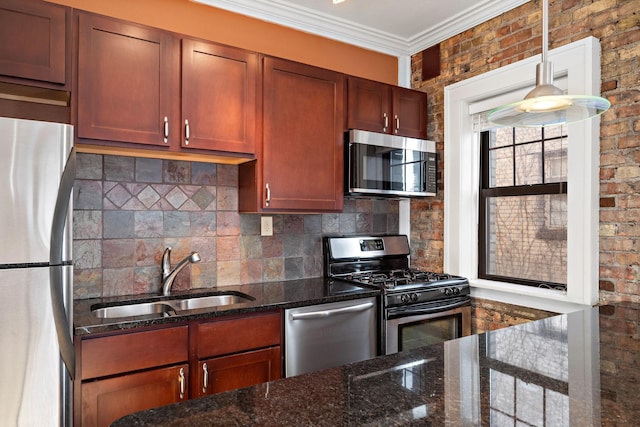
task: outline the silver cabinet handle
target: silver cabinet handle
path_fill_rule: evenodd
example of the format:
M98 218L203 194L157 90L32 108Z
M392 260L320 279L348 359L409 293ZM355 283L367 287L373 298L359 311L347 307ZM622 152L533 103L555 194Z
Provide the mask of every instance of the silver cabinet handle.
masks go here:
M383 131L386 131L388 127L389 121L389 119L387 113L383 113L383 118L384 122Z
M202 392L205 393L206 393L208 386L209 377L208 368L206 363L204 363L202 369L203 367L203 385Z
M180 368L179 374L178 381L180 385L180 399L184 399L186 384L184 368Z
M190 128L188 120L185 119L185 145L189 145L190 133Z
M373 302L365 303L336 309L315 311L314 312L300 313L291 313L291 320L311 319L327 317L334 315L349 313L359 312L364 311L374 306Z
M398 133L400 125L399 119L398 115L396 115L394 116L396 125L395 126L395 133Z
M169 129L169 125L168 118L166 115L164 118L164 142L165 144L168 143Z
M269 184L267 182L266 187L266 197L265 201L266 207L269 207L271 198L271 192Z

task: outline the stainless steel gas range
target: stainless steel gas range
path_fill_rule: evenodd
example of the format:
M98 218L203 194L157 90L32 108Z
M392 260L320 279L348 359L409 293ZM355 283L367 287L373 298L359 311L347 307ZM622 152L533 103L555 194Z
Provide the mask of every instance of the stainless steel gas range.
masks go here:
M367 287L374 287L381 290L380 305L380 333L381 353L388 354L445 341L470 334L470 292L468 280L459 276L423 271L410 268L409 263L410 249L406 235L385 235L383 236L345 236L324 238L325 275L336 280L341 280Z

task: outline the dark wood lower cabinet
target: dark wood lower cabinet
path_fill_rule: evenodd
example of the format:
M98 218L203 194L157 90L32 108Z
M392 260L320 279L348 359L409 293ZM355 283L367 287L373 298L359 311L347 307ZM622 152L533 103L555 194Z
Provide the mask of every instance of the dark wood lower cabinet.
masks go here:
M178 402L187 399L187 383L189 368L187 364L177 366L155 369L148 371L88 382L82 384L82 426L90 426L105 427L123 416L139 411Z
M75 389L75 426L90 427L108 426L117 419L132 413L193 398L252 385L281 378L282 374L281 340L282 332L281 313L274 311L188 322L169 327L141 328L98 336L87 336L76 345L80 367Z
M282 365L280 348L279 346L204 360L198 363L199 373L199 384L194 397L198 397L249 386L281 378Z

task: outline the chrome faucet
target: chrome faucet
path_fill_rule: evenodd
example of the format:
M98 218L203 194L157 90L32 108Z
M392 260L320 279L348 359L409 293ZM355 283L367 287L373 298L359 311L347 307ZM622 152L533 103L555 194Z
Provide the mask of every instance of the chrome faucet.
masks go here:
M182 260L171 270L171 265L170 256L172 248L168 247L163 251L162 262L162 291L164 296L168 296L169 294L175 278L180 271L189 263L198 263L201 259L198 253L194 251Z

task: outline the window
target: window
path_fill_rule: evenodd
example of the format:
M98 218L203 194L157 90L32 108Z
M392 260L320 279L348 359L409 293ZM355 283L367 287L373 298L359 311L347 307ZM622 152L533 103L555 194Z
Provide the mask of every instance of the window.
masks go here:
M473 296L557 312L573 311L598 303L599 122L598 118L567 125L562 147L554 150L539 165L549 183L561 181L566 174L566 194L546 198L539 203L545 210L536 227L536 235L550 244L566 235L566 291L524 285L512 280L506 281L480 277L479 224L481 144L480 133L488 127L475 128L473 118L479 113L504 104L522 99L535 84L535 75L539 57L532 57L445 87L444 92L444 217L444 269L447 273L460 275L469 278ZM600 88L600 48L597 39L589 37L549 51L549 56L555 67L555 82L570 93L596 94ZM529 187L529 176L523 176L517 183ZM562 211L566 211L566 222L560 219ZM564 161L562 150L567 147Z
M480 135L480 175L479 212L479 266L478 277L482 278L566 291L567 215L567 167L566 126L552 126L544 128L500 128L483 131Z

